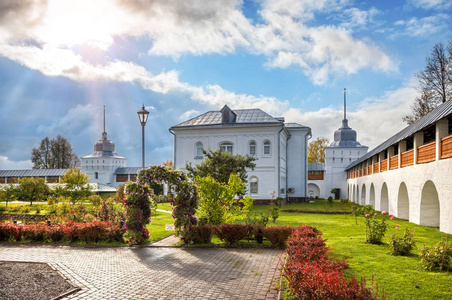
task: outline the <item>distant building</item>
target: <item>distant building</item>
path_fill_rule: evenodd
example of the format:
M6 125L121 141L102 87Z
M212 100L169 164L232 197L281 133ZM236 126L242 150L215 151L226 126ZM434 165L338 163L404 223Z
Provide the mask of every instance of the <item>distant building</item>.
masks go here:
M264 203L271 200L273 191L277 197L279 196L294 201L300 201L306 197L307 159L307 141L311 136L311 128L295 123L285 123L283 118L274 118L260 109L244 109L232 110L226 105L219 111L211 111L169 128L174 135L174 161L175 169L184 170L187 163L198 164L204 159L202 149L210 149L214 151L220 149L234 154L249 155L257 158L255 170L248 170L248 184L247 191L256 201Z

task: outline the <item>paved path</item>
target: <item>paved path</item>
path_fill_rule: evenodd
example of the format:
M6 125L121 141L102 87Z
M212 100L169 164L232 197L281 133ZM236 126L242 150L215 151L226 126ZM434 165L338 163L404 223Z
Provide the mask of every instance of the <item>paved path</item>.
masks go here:
M57 246L40 246L0 244L0 260L11 261L46 262L56 268L70 281L82 289L64 299L276 299L277 292L270 287L275 286L279 272L277 268L282 256L282 251L269 249L226 249L222 248L192 249L148 247L134 247L100 248Z

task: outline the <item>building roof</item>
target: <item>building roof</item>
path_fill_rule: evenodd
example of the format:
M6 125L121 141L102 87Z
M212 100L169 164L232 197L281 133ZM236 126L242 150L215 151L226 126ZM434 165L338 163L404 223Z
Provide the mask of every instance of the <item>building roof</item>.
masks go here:
M121 168L117 168L114 174L117 175L126 175L130 174L137 175L139 170L143 169L141 168L143 167L119 167Z
M303 128L304 129L309 128L308 126L302 125L298 123L284 123L285 127L289 130L294 129L299 129Z
M326 170L325 163L308 163L308 171L324 171Z
M334 132L334 140L330 145L329 147L344 147L348 148L359 147L365 147L367 146L362 146L357 140L357 134L355 130L348 126L348 120L344 118L342 121L342 125L339 129Z
M283 122L271 116L260 109L242 109L234 110L235 118L230 122L225 123L222 114L225 111L224 108L220 111L210 111L200 115L187 121L181 123L170 128L173 129L181 129L185 128L206 127L238 126L248 126L271 125L283 125Z
M452 101L447 101L432 111L428 114L417 121L397 133L375 148L359 159L351 163L346 169L347 170L355 166L376 154L411 136L415 133L420 131L428 127L438 121L448 116L452 115Z
M52 177L63 176L64 174L68 169L26 169L24 170L0 170L0 177L46 177L44 176Z

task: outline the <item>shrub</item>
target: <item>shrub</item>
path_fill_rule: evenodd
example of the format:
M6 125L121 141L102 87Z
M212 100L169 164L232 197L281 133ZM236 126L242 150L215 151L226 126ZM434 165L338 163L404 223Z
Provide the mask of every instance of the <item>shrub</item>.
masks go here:
M372 289L366 288L365 279L359 285L354 277L348 282L341 271L349 267L345 261L333 261L328 258L325 242L321 237L321 232L314 227L306 226L302 226L295 229L288 241L287 254L287 262L284 268L284 273L287 279L291 294L297 299L376 299L379 295L372 295Z
M289 237L292 233L294 229L295 228L289 227L267 227L262 229L263 235L266 239L270 241L273 246L282 248L286 244Z
M420 262L423 267L427 270L432 271L437 271L448 270L452 267L450 262L452 254L452 247L446 243L445 244L442 240L437 243L433 249L428 249L424 244L424 247L419 249L420 251L419 255L421 259Z
M228 245L232 245L236 244L239 240L246 238L249 234L250 230L250 225L230 224L224 224L222 225L216 226L215 225L214 230L217 236Z
M20 210L22 212L20 213L28 214L30 211L30 207L28 206L22 206Z
M332 207L333 201L333 197L331 196L329 196L328 199L327 199L330 206L331 207Z
M50 205L54 205L57 204L60 197L58 198L54 195L50 195L47 199L47 203L50 207Z
M20 224L6 223L0 223L0 241L6 241L10 239L11 238L15 239L16 241L20 241L22 234L22 225Z
M390 247L390 251L392 255L407 255L412 249L415 245L414 238L414 233L411 235L408 228L406 228L403 238L399 238L396 234L392 234L391 236L391 240L389 243Z
M253 227L254 234L254 238L258 244L262 244L263 242L263 226L258 225Z
M92 195L88 197L88 199L94 207L95 206L99 206L101 203L103 199L98 195Z
M212 226L208 225L204 225L200 226L191 226L182 239L183 240L185 244L207 244L211 243L212 231Z
M41 241L45 240L46 235L47 225L40 223L42 224L33 224L22 226L22 235L24 240L35 241Z
M366 242L373 244L380 244L382 239L384 236L387 230L388 225L386 222L386 216L385 218L386 212L384 211L380 214L382 215L381 220L378 216L376 212L372 217L369 213L365 215L366 229Z

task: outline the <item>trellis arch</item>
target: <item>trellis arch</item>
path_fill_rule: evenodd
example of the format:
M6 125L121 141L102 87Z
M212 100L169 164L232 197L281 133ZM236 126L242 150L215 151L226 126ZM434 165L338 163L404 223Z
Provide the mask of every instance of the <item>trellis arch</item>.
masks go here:
M176 197L172 200L173 214L176 235L184 235L190 226L198 224L195 215L198 202L198 193L195 185L189 181L185 173L166 166L150 166L149 168L140 170L138 173L137 182L130 182L126 184L125 193L124 204L126 208L126 220L125 224L126 232L124 236L129 245L140 244L144 242L148 237L149 233L145 226L150 222L151 213L149 197L151 196L150 184L153 182L160 184L165 182L175 187Z

